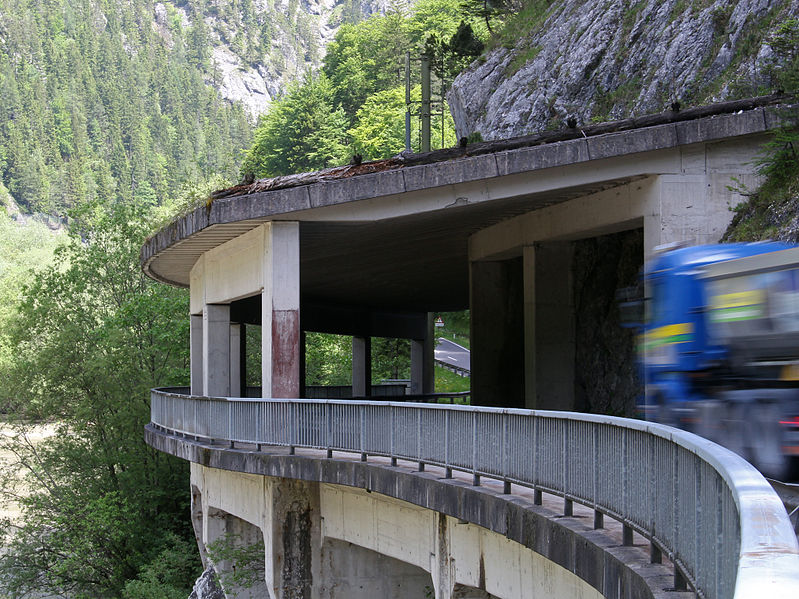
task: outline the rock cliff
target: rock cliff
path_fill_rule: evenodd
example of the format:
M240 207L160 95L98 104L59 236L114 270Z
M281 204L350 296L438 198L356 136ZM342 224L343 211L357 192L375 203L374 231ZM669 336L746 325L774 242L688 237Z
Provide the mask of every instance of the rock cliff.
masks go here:
M459 137L478 131L486 141L560 128L569 117L575 117L578 124L662 111L672 104L695 105L772 91L768 68L773 54L769 42L774 31L786 18L799 15L799 0L609 0L601 2L586 0L531 0L526 11L517 17L523 37L492 50L455 79L448 97Z
M391 0L253 0L236 4L222 0L206 3L202 18L210 54L207 59L206 82L218 89L221 95L232 102L241 102L253 120L266 109L273 98L281 93L290 82L296 79L308 68L319 68L326 46L342 23L359 21L375 13L385 13ZM179 20L183 30L197 32L197 15L192 12L192 5L179 2L159 2L154 5L154 27L169 44L174 31L173 20Z

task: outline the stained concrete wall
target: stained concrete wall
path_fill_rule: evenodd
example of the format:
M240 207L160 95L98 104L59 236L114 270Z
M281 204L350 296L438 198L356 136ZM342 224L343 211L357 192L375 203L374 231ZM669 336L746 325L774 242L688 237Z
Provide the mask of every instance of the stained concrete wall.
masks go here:
M599 598L603 595L577 575L530 549L488 529L425 508L364 489L232 472L192 463L191 478L195 507L195 526L203 548L228 534L251 538L256 526L264 537L265 588L273 599L316 597L327 599L354 599L372 597L418 599L428 594L437 598L472 597L510 599L537 597ZM222 572L231 565L221 564Z

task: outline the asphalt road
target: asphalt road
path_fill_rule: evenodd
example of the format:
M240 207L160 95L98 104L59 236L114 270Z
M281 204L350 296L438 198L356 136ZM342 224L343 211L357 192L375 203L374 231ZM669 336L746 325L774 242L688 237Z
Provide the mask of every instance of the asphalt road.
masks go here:
M438 338L435 350L435 360L439 361L470 372L470 354L469 350L453 342L443 338Z

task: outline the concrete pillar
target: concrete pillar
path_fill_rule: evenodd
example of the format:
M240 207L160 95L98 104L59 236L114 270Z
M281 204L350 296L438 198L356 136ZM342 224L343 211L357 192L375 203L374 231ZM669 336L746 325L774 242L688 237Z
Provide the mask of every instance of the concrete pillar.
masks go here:
M536 325L536 247L531 245L523 247L523 310L524 332L524 406L529 409L536 409L537 403L537 362Z
M203 394L207 396L230 396L230 307L226 304L205 304L203 311Z
M287 479L279 479L272 487L268 515L263 527L266 546L266 577L270 595L276 599L303 599L323 596L319 588L326 584L320 573L322 566L321 549L322 545L320 511L319 484Z
M236 323L231 323L230 328L230 397L243 397L244 394L241 381L242 367L242 351L243 325Z
M508 407L521 407L525 405L523 292L522 279L523 265L521 257L502 261L476 261L471 263L470 298L471 322L471 380L472 404L477 405Z
M572 264L573 244L569 242L552 242L537 245L534 252L535 256L534 279L535 304L531 308L534 313L534 339L525 342L535 344L534 394L526 397L526 407L540 409L572 410L574 405L575 322L572 283Z
M201 395L204 393L203 372L203 314L191 315L190 316L190 393L193 395Z
M300 331L300 386L299 391L300 397L307 398L306 387L306 369L307 365L306 360L306 331Z
M435 552L431 557L430 573L432 579L435 599L452 599L455 584L455 576L453 559L450 550L450 537L447 524L452 521L443 513L436 513Z
M433 393L435 389L434 354L435 341L434 336L434 322L432 313L428 313L424 316L425 322L425 337L421 339L411 339L411 394L424 394Z
M300 329L299 306L300 292L299 247L299 224L295 222L272 222L265 225L265 238L263 262L262 323L262 397L298 398L300 393Z
M358 337L354 336L352 339L352 397L361 397L371 395L371 337Z

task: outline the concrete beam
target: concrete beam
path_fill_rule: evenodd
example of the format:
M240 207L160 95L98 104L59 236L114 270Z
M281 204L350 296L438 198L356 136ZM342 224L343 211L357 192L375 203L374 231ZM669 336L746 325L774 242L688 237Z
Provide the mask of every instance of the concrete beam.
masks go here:
M432 572L441 563L445 569L435 575L442 584L433 586L438 591L454 585L478 588L503 599L529 598L533 589L539 589L543 596L558 596L544 590L547 586L561 588L554 580L569 581L565 597L617 596L686 599L691 595L664 591L671 583L671 569L660 564L650 564L648 546L624 547L611 530L611 522L602 530L594 530L590 519L563 517L560 501L556 510L535 504L532 495L504 495L501 485L473 486L470 481L442 478L441 473L372 462L329 459L307 455L287 455L285 448L269 448L269 453L226 449L166 435L147 426L144 437L149 445L192 462L192 482L208 499L209 504L248 521L275 522L264 485L278 488L286 476L298 480L324 483L320 488L320 510L324 513L322 537L339 539L374 549ZM197 473L203 473L205 484L198 484ZM451 599L442 591L441 599ZM336 595L311 595L332 598ZM446 516L445 525L438 514Z
M427 313L412 311L388 311L359 306L348 306L302 302L302 329L306 331L363 337L378 337L412 339L420 339L425 337L427 328Z

